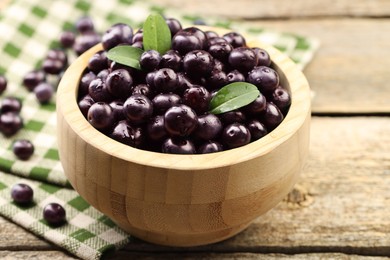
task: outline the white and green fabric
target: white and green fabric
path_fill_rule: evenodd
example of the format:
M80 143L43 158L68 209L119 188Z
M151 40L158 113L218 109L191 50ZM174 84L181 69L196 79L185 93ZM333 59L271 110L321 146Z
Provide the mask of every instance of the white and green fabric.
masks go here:
M110 1L100 0L93 1L79 0L13 0L0 15L0 74L5 75L8 80L8 88L0 99L6 96L15 96L23 100L22 116L24 120L24 128L11 138L0 137L0 198L0 214L36 234L64 248L73 254L85 259L99 259L103 253L127 244L130 238L106 217L87 204L70 186L65 177L58 155L56 139L55 97L51 103L44 105L38 103L33 93L29 93L22 85L22 78L27 72L40 68L40 64L50 48L60 47L57 40L62 30L73 30L75 21L82 16L89 15L94 20L97 31L103 32L113 24L119 22L126 22L135 28L140 27L150 12L161 12L167 17L174 17L188 25L201 18L209 25L226 27L246 34L276 47L288 55L303 69L311 59L318 46L318 41L287 33L279 33L261 28L250 28L239 23L213 18L204 19L190 14L185 15L174 10L154 6L142 0L114 0ZM67 214L67 225L55 228L50 227L42 218L42 208L48 202L58 202L65 207ZM34 189L34 203L26 208L20 207L13 203L10 197L10 188L17 182L29 183ZM12 151L12 144L15 139L29 139L35 145L35 153L29 161L17 160Z

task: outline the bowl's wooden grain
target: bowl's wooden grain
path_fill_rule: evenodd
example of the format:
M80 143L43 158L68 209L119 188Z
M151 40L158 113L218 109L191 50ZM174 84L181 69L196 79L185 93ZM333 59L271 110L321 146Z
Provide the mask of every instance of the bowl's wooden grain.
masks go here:
M257 141L242 147L222 152L203 155L175 155L150 152L133 148L115 141L95 130L82 115L77 105L76 96L80 77L88 62L89 57L101 49L101 45L97 45L77 59L65 73L58 88L57 99L58 141L60 157L65 173L74 188L92 205L108 216L120 226L131 234L144 240L164 245L183 246L190 246L206 244L223 240L232 236L246 228L253 220L273 207L285 197L297 180L300 171L308 155L310 113L310 91L307 81L291 60L275 49L257 42L250 42L249 46L256 46L264 48L270 53L274 66L280 74L282 84L290 89L292 98L291 108L283 122L269 134ZM212 29L220 34L225 33L222 29Z

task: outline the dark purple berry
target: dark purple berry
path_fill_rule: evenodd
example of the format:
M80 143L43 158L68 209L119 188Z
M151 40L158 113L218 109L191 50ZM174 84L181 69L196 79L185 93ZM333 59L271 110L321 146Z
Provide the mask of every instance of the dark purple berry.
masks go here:
M130 123L134 124L138 124L142 123L146 121L152 116L153 112L153 107L152 103L146 96L138 94L130 96L124 103L124 108L123 108L126 119L128 119Z
M120 100L113 100L113 101L109 103L110 107L112 108L114 120L116 122L126 119L125 118L123 111L123 108L124 102Z
M182 28L182 26L180 22L176 19L172 18L168 18L167 20L166 18L166 22L170 30L172 38L178 31L180 31Z
M218 37L219 37L217 33L213 31L205 31L205 33L207 37L208 40Z
M65 31L61 33L60 38L60 42L62 46L62 47L67 48L71 48L73 46L76 37L74 33L70 31Z
M98 78L103 80L104 81L106 80L110 72L114 70L105 69L101 71L95 76Z
M282 113L277 106L270 102L267 102L265 111L262 114L260 118L260 121L267 127L268 131L270 131L277 127L281 122L284 118L284 117Z
M131 92L131 95L140 94L152 99L153 93L150 86L146 84L139 84L135 86L134 86Z
M234 111L230 111L220 114L219 116L222 122L226 125L234 123L243 123L246 121L246 117L244 113L242 111L238 110L232 110Z
M278 87L279 83L279 76L276 71L271 68L264 66L256 66L254 69L249 72L247 79L248 82L257 86L259 89L261 93L270 93L272 92Z
M205 114L207 115L202 115L198 117L198 125L194 133L196 137L207 141L210 140L217 138L221 132L223 127L221 122L219 118L213 114Z
M251 139L251 135L249 130L242 124L238 123L234 123L225 127L222 132L222 140L225 145L230 148L234 148L239 147L245 145L249 143Z
M83 96L87 94L88 94L88 89L91 82L93 80L97 78L96 74L92 72L87 72L89 73L84 74L81 78L79 86L79 96Z
M115 97L124 99L130 96L133 84L133 79L132 77L127 70L121 69L117 69L119 70L115 70L108 74L108 75L105 82L107 87L107 89L111 95Z
M23 80L23 84L29 91L33 91L33 90L37 85L46 80L46 75L43 71L39 70L35 70L37 71L32 71L27 73L24 77Z
M265 126L260 121L253 119L247 123L247 127L249 130L251 134L251 140L254 141L259 139L267 134L268 132Z
M91 125L95 128L99 130L106 130L111 127L114 121L114 114L112 109L107 103L101 102L97 102L92 105L88 110L87 119Z
M199 147L197 151L198 151L199 154L203 154L212 153L216 152L223 151L223 147L222 144L221 144L216 141L207 141Z
M7 79L3 76L0 75L0 95L6 90L7 86Z
M157 71L156 72L154 76L154 79L153 83L154 87L157 92L167 93L168 92L172 92L177 88L178 84L178 77L175 71L171 69L167 68L164 68Z
M117 141L130 146L138 148L139 147L143 144L144 135L143 134L143 130L139 127L135 127L130 125L126 120L122 120L117 123L110 135L110 137Z
M17 133L23 126L23 121L21 117L18 113L10 112L6 112L8 113L4 113L0 114L0 130L4 135L8 137L13 135Z
M236 32L231 32L224 35L223 38L235 48L241 47L245 47L246 46L246 42L244 37L240 34Z
M134 42L132 42L133 36L133 32L132 28L127 25L122 23L119 23L114 25L108 30L106 32L102 37L102 41L103 47L106 51L120 44L126 44L130 45Z
M67 64L68 60L67 53L66 55L65 51L58 49L52 49L50 50L49 50L46 56L46 59L57 60L61 61L64 66Z
M182 55L184 55L189 52L194 50L198 50L202 49L203 44L199 38L190 32L181 30L177 33L174 36L172 40L172 49L177 51Z
M141 68L147 71L152 71L158 68L159 65L162 58L160 54L160 53L155 50L147 50L149 51L145 51L141 56L139 62L141 66Z
M196 27L189 27L184 29L181 31L189 32L191 34L196 36L200 41L201 45L201 49L206 50L208 46L208 40L206 35L203 31Z
M91 95L85 95L78 103L78 105L81 111L85 118L87 118L89 108L96 102L89 96Z
M211 98L211 96L208 90L204 87L196 85L192 87L185 90L183 94L183 103L195 110L196 114L202 114L208 111Z
M209 53L215 58L221 61L226 63L228 60L230 54L233 50L233 48L229 43L225 42L220 42L222 43L218 43L211 45L210 46L208 50Z
M13 185L11 189L11 196L14 202L20 205L26 205L32 202L34 193L32 188L28 185L23 183L20 183Z
M127 70L130 74L131 75L133 74L135 69L132 68L128 66L118 63L114 61L109 60L109 71L111 72L115 70L122 69L123 69Z
M45 72L49 74L57 75L58 74L63 70L64 66L64 65L60 60L54 59L45 59L43 62L42 67Z
M0 111L1 113L12 112L18 113L21 111L22 105L21 101L17 98L13 97L7 97L3 99L0 106Z
M257 57L255 53L251 48L244 47L240 47L233 50L232 50L228 58L229 63L231 67L240 71L241 72L246 73L254 68L257 64Z
M96 53L89 59L88 65L88 69L94 73L96 74L100 72L100 71L108 68L108 60L106 54L106 52L102 51L100 51Z
M39 103L43 104L48 103L51 99L54 93L54 90L52 85L48 83L44 82L43 82L34 88L34 93Z
M208 44L209 46L214 45L220 43L228 43L226 39L222 37L217 36L219 37L214 37L208 40Z
M76 23L76 29L77 29L79 33L83 34L91 32L95 31L94 30L94 24L91 18L87 16L86 16L79 18L77 22Z
M134 33L132 41L133 41L133 44L137 42L141 42L142 44L143 40L143 31L144 30L140 29L135 33Z
M178 86L176 92L179 92L177 93L181 94L187 89L191 87L196 86L194 84L184 73L180 72L178 74L177 72L178 80Z
M256 55L258 59L257 66L268 66L268 68L271 64L271 60L269 55L267 51L261 48L255 47L256 48L252 48L255 52Z
M77 36L75 42L73 46L73 50L75 51L77 55L80 55L92 47L101 42L101 36L95 33L87 33L82 35Z
M216 70L214 69L209 77L206 78L206 85L207 89L211 90L214 89L218 89L228 84L228 78L225 72L220 70Z
M147 132L149 139L150 139L154 141L160 141L167 137L167 132L165 128L164 116L162 115L157 115L149 120L146 127Z
M181 69L182 65L182 58L180 54L177 51L173 50L168 50L162 57L160 63L160 68L169 68L175 70L173 71L178 71Z
M148 73L147 74L145 78L145 80L147 84L148 85L153 89L155 89L155 86L154 81L157 71L153 71Z
M166 139L162 145L162 153L179 154L195 154L196 150L194 145L190 140L182 138L177 137L174 137Z
M266 97L265 99L264 95L260 94L255 100L243 108L245 111L253 115L259 114L263 112L265 110L266 106Z
M181 100L180 96L177 95L172 93L162 93L155 96L152 101L154 113L157 114L163 114L172 106L180 104L182 100Z
M57 226L61 225L66 222L66 214L65 210L60 204L56 203L50 203L46 205L43 210L43 217L49 224L53 226Z
M230 71L227 75L227 79L228 83L239 82L243 82L245 81L245 77L242 73L237 70L234 70Z
M177 105L172 107L168 109L164 115L165 127L168 133L175 136L187 136L191 134L195 129L197 125L198 120L195 111L191 108L185 105L181 104L182 105Z
M27 160L31 157L34 152L34 146L29 140L21 139L20 140L16 140L13 144L12 149L13 147L13 152L18 159L23 160Z
M284 114L286 114L289 107L290 107L291 103L291 99L290 95L287 90L280 86L278 86L274 91L272 94L270 101L271 102L275 104L282 112Z
M88 90L89 95L92 97L95 102L99 102L103 101L105 102L110 100L111 98L111 96L108 90L108 88L104 80L100 78L97 78L90 82L90 84Z
M213 68L213 58L208 52L201 50L196 50L188 53L184 56L183 61L183 67L185 72L191 77L208 76L211 72Z

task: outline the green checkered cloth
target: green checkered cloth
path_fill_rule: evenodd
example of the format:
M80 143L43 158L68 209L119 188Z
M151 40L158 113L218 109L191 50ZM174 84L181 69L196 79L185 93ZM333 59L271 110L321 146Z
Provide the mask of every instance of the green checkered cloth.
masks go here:
M306 38L288 33L279 33L260 28L251 28L236 22L181 14L175 10L153 6L149 3L139 0L115 0L109 1L101 0L91 1L79 0L55 1L45 0L14 0L0 15L0 74L5 75L8 80L8 87L3 96L15 96L23 100L22 116L24 120L24 128L11 138L0 137L0 174L0 214L40 236L64 248L73 254L85 259L99 259L103 253L122 246L129 241L129 237L105 216L90 206L71 188L65 176L59 159L56 141L56 119L54 97L51 103L44 105L38 103L33 93L29 93L22 85L22 78L27 72L40 68L41 63L49 49L59 46L57 40L62 30L73 30L75 21L80 17L86 15L91 16L98 31L103 32L113 24L119 22L126 22L135 28L140 26L150 12L162 12L165 16L177 18L187 26L198 20L203 20L209 25L230 28L244 33L263 42L273 45L291 57L302 69L312 58L315 51L318 47L318 42L314 39ZM50 227L42 218L42 208L48 202L57 202L65 207L67 214L67 225L55 228ZM17 182L29 183L34 189L34 204L26 208L20 207L13 203L10 197L10 188ZM34 155L27 161L17 160L12 151L12 145L15 139L28 139L35 145ZM56 84L56 78L50 79Z

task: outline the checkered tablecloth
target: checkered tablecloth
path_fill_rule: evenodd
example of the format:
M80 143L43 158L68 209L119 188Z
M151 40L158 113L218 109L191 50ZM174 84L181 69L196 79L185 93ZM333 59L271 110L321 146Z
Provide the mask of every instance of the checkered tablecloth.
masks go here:
M252 37L273 45L288 55L302 68L311 60L318 45L318 41L287 33L280 33L260 28L250 28L239 23L213 18L203 19L197 16L186 14L173 10L155 6L141 0L114 0L110 1L100 0L91 1L79 0L13 0L0 15L0 74L5 75L9 84L6 92L1 96L0 100L5 96L15 96L21 99L23 103L21 114L24 120L24 128L11 138L0 137L0 198L0 214L40 236L64 248L73 254L85 259L98 259L105 252L122 246L128 242L128 235L114 225L112 221L90 206L73 190L69 186L59 160L56 142L56 120L54 100L46 105L39 105L34 94L28 92L22 85L22 78L27 72L40 68L41 63L49 49L59 46L57 39L63 30L73 30L75 21L82 16L89 15L94 20L97 31L103 32L116 22L124 22L139 28L149 13L155 11L162 12L168 17L174 17L189 25L200 18L209 25L227 27L243 32ZM42 207L49 202L57 202L65 207L67 214L67 224L57 228L50 227L42 218ZM20 207L13 203L10 197L10 189L12 185L19 182L29 183L34 189L34 204L26 208ZM16 159L11 149L14 139L30 139L35 147L35 153L29 161L21 161ZM56 77L50 80L56 85Z

